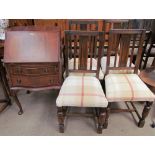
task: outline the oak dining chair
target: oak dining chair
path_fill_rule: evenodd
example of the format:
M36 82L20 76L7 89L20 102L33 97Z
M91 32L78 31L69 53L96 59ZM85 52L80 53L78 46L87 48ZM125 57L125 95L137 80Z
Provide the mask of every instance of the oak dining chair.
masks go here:
M139 119L138 123L138 127L143 127L145 123L145 119L147 116L151 108L151 106L155 99L155 96L146 85L139 77L138 74L138 70L140 62L145 34L145 30L141 29L137 30L115 29L117 30L110 30L109 37L109 44L108 51L106 68L105 85L106 97L109 103L108 106L107 110L108 112L107 117L109 116L109 112L115 111L120 112L135 112L137 115ZM143 110L142 114L141 116L135 106L135 102L144 102L146 103ZM125 103L127 107L127 109L115 109L111 108L111 104L116 104L116 102L121 102L122 104ZM132 66L133 52L134 52L135 44L138 44L138 50L136 60L136 62L134 66ZM111 53L114 52L115 54L113 65L112 67L111 62ZM114 73L113 71L117 71L118 70L125 70L125 73L122 73L118 74L118 72ZM137 42L136 38L137 34L140 38ZM130 71L134 71L126 74L126 70ZM128 107L130 103L132 108Z
M57 113L58 117L59 127L59 131L63 133L64 131L64 122L67 115L69 115L68 109L72 107L88 108L92 108L95 112L93 115L96 121L97 132L102 134L102 128L104 128L104 124L106 121L105 117L106 113L106 108L108 104L107 99L106 99L99 80L100 61L101 57L101 52L103 47L104 41L104 37L103 39L104 32L90 31L76 31L65 31L65 54L66 70L66 74L67 78L65 79L58 96L56 103L58 111ZM99 47L97 51L97 41L99 41ZM72 60L72 68L68 66ZM72 43L74 43L74 48L72 48ZM96 60L96 55L98 56Z

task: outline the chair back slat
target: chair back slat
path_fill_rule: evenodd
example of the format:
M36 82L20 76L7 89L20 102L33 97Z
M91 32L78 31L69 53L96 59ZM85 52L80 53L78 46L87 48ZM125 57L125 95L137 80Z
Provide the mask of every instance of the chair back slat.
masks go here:
M97 37L94 37L93 40L93 45L92 43L93 46L93 50L95 60L97 57L97 40L98 42Z
M90 70L92 70L92 66L93 52L93 40L94 38L90 36L89 39L89 48L90 62Z
M96 73L96 77L99 77L99 70L100 66L101 54L103 48L104 36L103 38L104 32L92 31L80 31L68 30L70 31L65 31L65 56L67 76L69 75L69 72L76 72L89 73L87 72L93 73L91 72ZM68 65L68 61L71 61L73 64L73 68L69 68ZM96 69L94 69L94 62L95 60ZM72 55L71 57L68 55ZM70 54L68 53L73 52Z
M129 34L129 37L126 33L124 36L123 34L120 38L120 42L118 43L120 43L120 47L119 60L119 66L122 67L126 67L128 59L129 51L131 37Z
M106 72L108 75L110 69L111 70L131 70L131 69L135 72L133 73L137 73L138 71L139 66L142 52L143 45L145 34L145 30L143 29L138 29L140 30L134 29L114 29L109 31L109 44L107 58L107 68L106 66L107 72ZM135 48L139 49L136 57L136 62L134 66L132 65L133 55ZM115 53L115 58L114 65L112 66L110 66L111 53Z
M131 67L133 60L134 53L134 49L136 42L136 34L135 36L134 34L133 39L131 47L132 45L131 49L132 47L131 51L130 62L129 66Z
M71 60L72 56L72 39L70 35L68 38L69 40L68 44L69 42L69 47L68 45L69 49L69 57Z
M88 51L88 46L87 41L88 43L88 37L86 36L80 36L79 39L79 49L80 47L79 54L79 66L80 68L78 69L82 70L86 70L87 69L87 65Z
M78 39L75 35L74 37L74 52L75 50L74 55L74 69L76 69L76 62L77 50Z

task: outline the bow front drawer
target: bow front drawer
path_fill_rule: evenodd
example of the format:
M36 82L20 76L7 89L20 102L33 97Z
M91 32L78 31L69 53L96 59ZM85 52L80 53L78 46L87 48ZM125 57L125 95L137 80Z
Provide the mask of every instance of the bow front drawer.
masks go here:
M9 76L9 83L11 87L23 87L36 88L43 87L56 86L60 86L61 84L60 68L59 63L55 63L51 62L53 63L33 63L23 64L25 63L6 64L6 68Z
M42 87L55 86L59 86L60 82L59 84L59 78L58 76L54 76L49 75L45 76L31 76L33 77L25 76L13 76L11 80L11 83L12 87L26 87L37 88Z
M44 64L42 65L38 64L34 65L35 64L31 65L12 65L8 68L10 68L10 73L13 75L18 75L33 76L48 75L54 75L58 74L59 71L58 64L44 65Z

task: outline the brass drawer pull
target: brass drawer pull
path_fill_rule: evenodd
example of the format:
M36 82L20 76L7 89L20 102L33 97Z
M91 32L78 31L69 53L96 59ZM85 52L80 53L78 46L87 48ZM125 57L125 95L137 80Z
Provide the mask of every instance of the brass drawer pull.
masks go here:
M21 74L22 72L21 68L19 67L20 68L16 68L16 72L17 74Z
M19 79L17 79L17 84L21 84L21 80Z
M48 73L48 69L46 68L44 71L44 73Z
M51 81L50 79L50 83L53 84L54 82L53 78Z

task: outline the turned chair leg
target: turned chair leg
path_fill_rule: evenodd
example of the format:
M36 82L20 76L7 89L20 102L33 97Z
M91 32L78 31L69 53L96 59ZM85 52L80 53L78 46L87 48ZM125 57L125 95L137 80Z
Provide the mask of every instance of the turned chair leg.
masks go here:
M106 114L106 109L104 108L100 108L99 111L98 124L97 133L102 134L102 130L105 122Z
M106 109L106 116L104 125L104 129L107 129L108 125L108 121L110 113L110 105L112 104L109 103L107 108Z
M145 123L145 119L148 115L151 108L151 106L153 102L146 102L146 105L145 105L143 110L141 119L139 120L138 127L142 128L143 127Z
M13 91L11 92L13 97L15 101L15 102L19 108L19 110L18 115L22 115L23 114L23 110L21 105L17 96L16 91Z
M60 133L64 133L64 118L65 118L64 114L63 107L57 107L57 113L59 126L59 131Z

